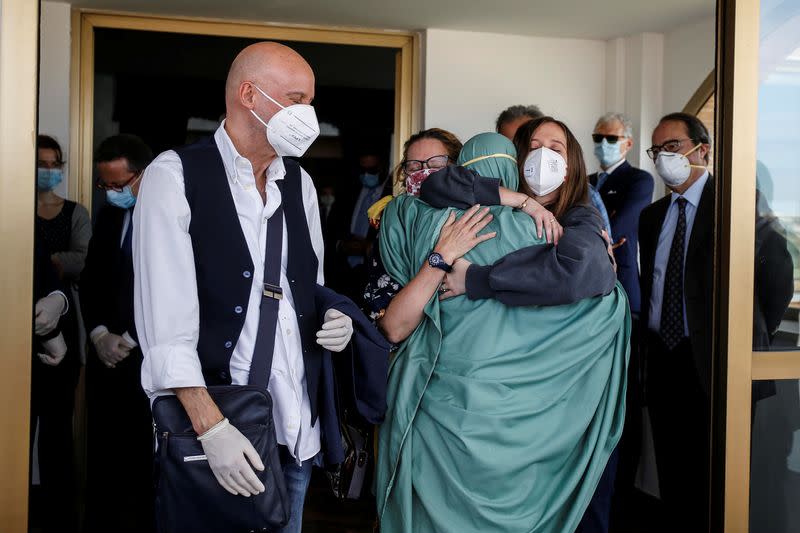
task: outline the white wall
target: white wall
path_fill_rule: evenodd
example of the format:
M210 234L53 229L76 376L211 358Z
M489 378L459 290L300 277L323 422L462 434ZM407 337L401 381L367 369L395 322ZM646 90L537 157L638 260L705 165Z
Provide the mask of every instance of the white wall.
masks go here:
M453 132L463 141L480 132L493 131L497 115L511 104L536 104L546 113L561 119L569 125L582 144L588 165L594 165L590 135L595 121L605 110L605 41L530 37L433 29L427 29L425 37L424 127L441 127Z
M45 1L41 3L40 60L39 118L39 132L53 136L60 143L65 158L69 158L69 148L70 144L69 133L70 39L71 26L70 13L71 6L65 3ZM65 180L55 191L61 195L66 195L67 185L69 177L69 160L65 170Z
M665 34L664 43L664 112L681 111L714 68L715 64L715 47L716 43L715 30L715 17L709 17L680 26Z
M477 133L492 130L498 113L512 104L537 104L546 112L564 120L578 137L583 147L590 171L596 168L590 137L596 118L608 111L625 111L634 117L639 152L630 159L646 168L649 164L641 153L657 120L662 113L681 109L714 67L714 17L680 26L665 34L641 34L609 41L531 37L434 29L426 30L422 46L422 114L424 127L442 127L452 131L464 140ZM70 4L44 0L41 13L40 131L55 136L69 155Z
M631 164L654 174L654 165L645 152L650 145L650 135L663 113L663 65L664 43L663 35L655 33L644 33L610 40L606 44L606 111L623 112L633 123L633 135L634 145L627 157ZM660 194L658 180L656 186L656 197Z

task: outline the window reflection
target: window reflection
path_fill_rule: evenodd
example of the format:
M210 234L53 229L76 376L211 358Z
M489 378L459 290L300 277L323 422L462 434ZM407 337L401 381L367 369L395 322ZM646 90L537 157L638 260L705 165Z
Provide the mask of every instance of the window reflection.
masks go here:
M760 57L758 115L756 236L755 234L755 282L753 347L757 350L797 350L800 345L798 315L800 308L800 188L800 159L798 150L800 146L800 0L761 0Z
M789 346L796 336L786 331L786 325L782 330L781 325L794 298L795 290L795 261L789 251L790 247L797 253L797 247L788 243L790 234L796 240L796 233L787 231L780 219L771 208L773 185L772 177L766 166L760 160L757 164L757 176L755 238L755 261L753 347L757 350L768 350L772 347Z
M774 394L754 404L751 467L750 533L787 533L800 531L800 508L797 504L800 500L800 383L796 380L782 380L774 382L754 382L754 387L770 384Z

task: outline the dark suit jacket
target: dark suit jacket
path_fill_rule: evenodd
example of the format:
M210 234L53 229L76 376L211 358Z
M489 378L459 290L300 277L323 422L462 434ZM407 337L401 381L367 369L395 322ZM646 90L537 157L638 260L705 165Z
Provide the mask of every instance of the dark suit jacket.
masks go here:
M351 300L326 287L317 285L315 289L315 303L318 316L323 317L328 309L334 308L351 317L353 324L353 335L350 342L343 352L333 355L328 351L323 351L319 403L319 420L326 466L330 466L344 462L344 452L339 422L342 414L341 409L354 409L368 424L381 424L385 417L389 350L389 345L372 323Z
M612 234L615 241L625 238L626 242L614 251L618 268L617 277L627 292L632 313L640 312L642 301L639 283L638 257L639 243L638 231L639 219L642 210L651 203L654 186L654 180L648 172L634 167L625 161L609 175L599 191L609 216ZM597 182L597 174L592 174L589 179L594 186Z
M98 212L92 237L89 244L85 267L80 278L81 307L87 332L90 332L99 325L104 325L113 333L119 335L127 331L138 343L135 327L133 303L133 262L123 254L120 245L124 220L126 211L108 204Z
M689 239L684 268L684 290L686 311L690 341L698 375L705 390L709 392L712 350L713 274L713 233L715 198L714 179L710 176L703 191ZM655 257L660 232L672 198L668 194L642 211L639 226L639 242L641 249L641 293L642 297L641 320L643 328L647 328L649 319ZM649 335L642 335L642 352L647 359L647 344Z
M345 189L344 187L337 191L337 197L328 219L330 226L329 233L330 237L339 240L344 240L353 236L350 232L352 217L362 188L360 184ZM393 191L393 181L390 177L385 179L380 197L392 195ZM366 239L371 241L375 239L377 235L377 230L371 227Z
M791 301L794 291L793 261L788 249L785 231L778 220L772 217L761 217L756 220L755 242L753 350L769 350L772 340Z

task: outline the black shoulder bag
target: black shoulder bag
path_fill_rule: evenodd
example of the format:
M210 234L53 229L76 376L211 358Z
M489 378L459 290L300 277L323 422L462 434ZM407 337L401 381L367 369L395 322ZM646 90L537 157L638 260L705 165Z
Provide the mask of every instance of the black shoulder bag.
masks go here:
M263 472L254 471L266 489L263 493L248 497L229 494L216 480L188 416L176 396L163 396L156 399L152 406L158 448L155 454L156 474L156 520L159 533L209 533L268 532L280 529L288 520L289 505L272 416L272 400L267 390L271 369L278 314L278 302L283 297L280 285L281 254L283 227L283 210L280 206L268 221L264 284L261 302L259 327L247 386L226 385L208 387L208 391L224 416L253 444L265 467Z

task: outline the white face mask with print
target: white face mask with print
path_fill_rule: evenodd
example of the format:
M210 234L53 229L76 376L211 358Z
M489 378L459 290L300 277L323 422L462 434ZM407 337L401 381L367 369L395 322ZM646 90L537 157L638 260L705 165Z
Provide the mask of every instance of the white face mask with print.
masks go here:
M536 196L543 196L554 191L564 183L566 174L566 162L562 156L557 152L543 146L529 153L524 163L523 170L524 178Z
M278 156L301 157L320 134L320 130L314 108L310 105L304 104L294 104L287 107L283 106L254 84L253 85L262 95L281 108L267 123L252 110L249 111L265 126L268 141Z

